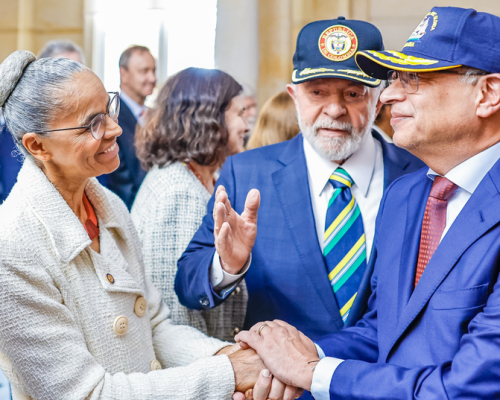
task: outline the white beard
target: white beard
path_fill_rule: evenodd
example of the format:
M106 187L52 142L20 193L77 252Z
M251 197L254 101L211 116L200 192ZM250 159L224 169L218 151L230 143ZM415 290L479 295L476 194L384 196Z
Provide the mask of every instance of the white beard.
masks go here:
M358 150L365 135L370 133L372 125L375 119L375 107L369 113L367 120L367 124L358 129L354 129L351 123L345 122L340 122L336 120L325 117L316 120L312 126L308 126L301 120L300 111L298 108L297 116L300 129L303 135L317 152L324 158L330 161L342 161L347 159ZM335 137L320 136L318 132L319 128L325 128L339 130L344 130L349 132L349 136ZM364 122L362 117L361 121Z

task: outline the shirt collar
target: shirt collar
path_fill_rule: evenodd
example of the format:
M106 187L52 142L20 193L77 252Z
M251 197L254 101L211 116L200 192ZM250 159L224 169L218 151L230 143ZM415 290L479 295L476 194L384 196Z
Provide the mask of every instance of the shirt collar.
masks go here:
M123 91L121 91L120 96L120 97L126 104L129 108L136 119L140 118L142 113L147 109L147 107L143 105L142 106L136 102L129 96Z
M376 155L376 146L373 137L369 131L363 139L359 148L342 166L351 177L356 185L361 191L362 195L366 197L368 192L375 167ZM329 181L330 176L340 164L326 159L320 156L304 136L304 150L312 194L316 197L319 197Z
M472 194L484 177L497 161L499 159L500 149L500 142L470 158L458 165L448 172L445 176L447 179L454 183L462 189ZM427 176L432 180L439 175L430 168L429 169Z

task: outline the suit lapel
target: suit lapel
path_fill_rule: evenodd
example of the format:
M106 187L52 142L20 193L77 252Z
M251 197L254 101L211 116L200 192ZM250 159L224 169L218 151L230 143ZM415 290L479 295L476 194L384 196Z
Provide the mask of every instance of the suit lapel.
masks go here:
M301 134L292 139L280 158L280 162L284 164L283 168L274 172L272 176L278 199L294 244L309 278L312 282L317 293L339 329L344 328L327 274L327 269L317 237L315 222L310 196L306 162L303 147L303 139Z
M409 255L403 255L400 270L398 305L398 309L402 310L394 337L384 356L386 360L392 348L410 325L423 309L439 286L456 264L465 251L491 228L500 222L500 209L498 205L500 197L496 180L500 178L500 161L492 169L482 181L456 219L433 255L413 293L410 295L413 285L415 266L417 260L419 239L423 215L422 207L414 202L420 200L424 208L430 187L427 183L425 192L418 183L408 198L409 210L415 207L418 211L408 214L407 231L404 243L409 243L409 249L402 252ZM417 195L419 191L426 194L425 198ZM405 304L409 296L409 302ZM415 197L411 196L414 191Z

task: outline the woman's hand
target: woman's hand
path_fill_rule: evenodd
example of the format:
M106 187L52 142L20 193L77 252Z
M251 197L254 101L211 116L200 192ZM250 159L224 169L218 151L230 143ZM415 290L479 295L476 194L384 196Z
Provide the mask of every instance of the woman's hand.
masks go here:
M245 265L249 257L255 241L257 232L257 215L260 203L260 193L257 189L253 189L248 193L245 204L245 208L240 217L232 208L226 192L222 185L217 188L213 213L214 219L214 229L215 245L217 252L220 256L222 268L227 272L234 275L238 273Z

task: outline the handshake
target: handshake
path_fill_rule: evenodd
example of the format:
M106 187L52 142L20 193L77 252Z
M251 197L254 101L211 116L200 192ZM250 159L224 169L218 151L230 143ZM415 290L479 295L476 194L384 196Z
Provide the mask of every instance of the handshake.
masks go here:
M228 355L234 369L236 387L235 400L252 399L256 400L277 399L291 400L300 397L304 389L310 390L314 368L319 359L316 347L312 341L292 326L282 321L276 320L257 324L248 331L243 331L236 336L237 344L222 349L217 355L224 354Z
M299 397L304 389L310 390L313 371L319 360L317 349L312 341L292 326L282 321L277 320L257 324L248 331L242 331L235 337L237 344L222 349L218 354L227 354L234 369L236 387L235 400L252 399L256 400L277 399L290 400ZM240 216L235 212L231 205L224 187L219 185L216 193L213 213L215 246L220 257L222 268L230 274L238 274L248 261L257 233L257 216L260 203L260 192L254 188L248 193L244 210Z

